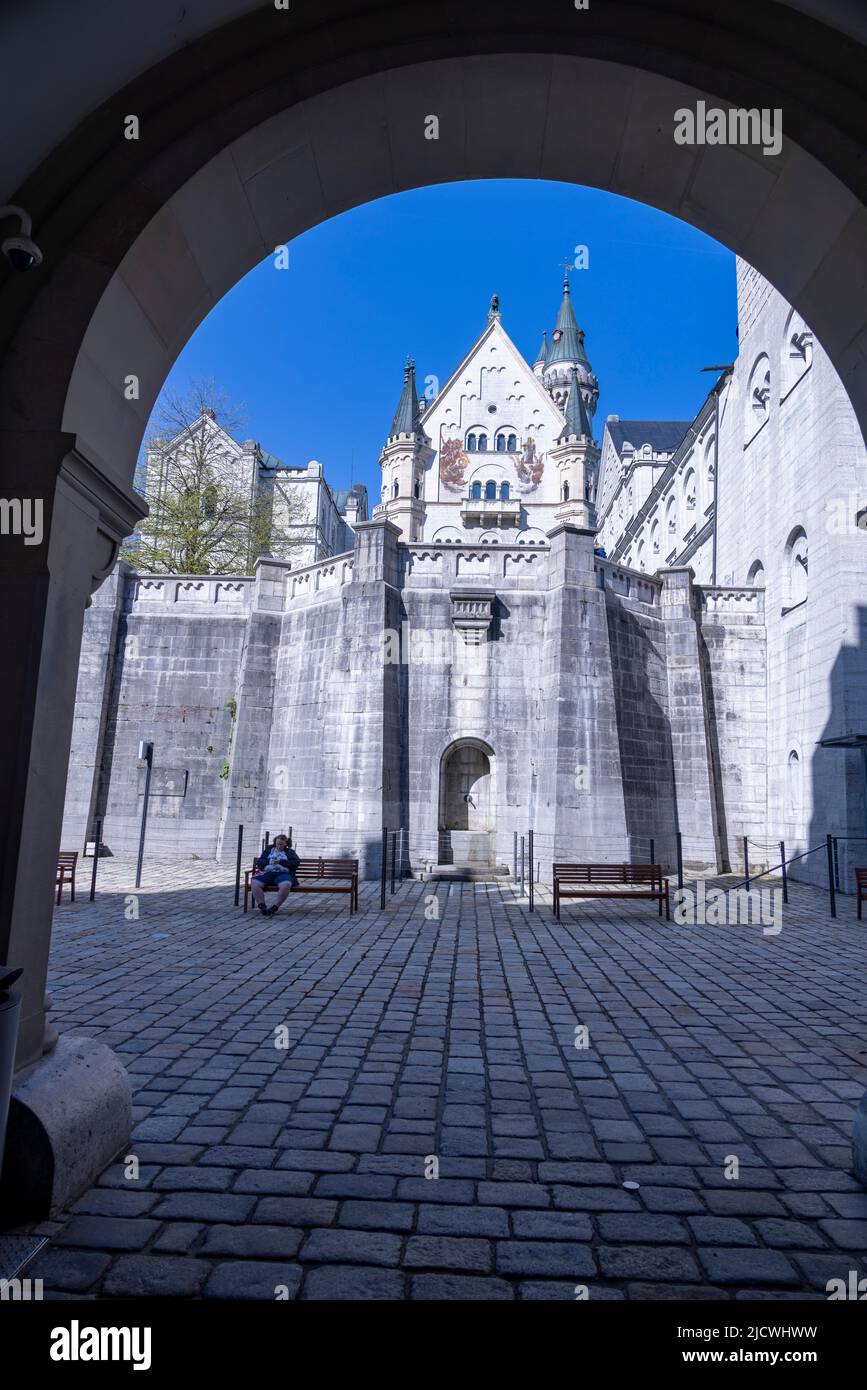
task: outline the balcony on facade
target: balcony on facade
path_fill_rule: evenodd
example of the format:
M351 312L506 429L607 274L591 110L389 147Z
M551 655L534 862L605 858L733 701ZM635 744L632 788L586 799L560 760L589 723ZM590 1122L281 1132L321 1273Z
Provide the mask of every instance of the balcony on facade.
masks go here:
M520 526L521 516L521 504L518 498L492 498L466 496L461 500L461 518L464 525L512 528Z

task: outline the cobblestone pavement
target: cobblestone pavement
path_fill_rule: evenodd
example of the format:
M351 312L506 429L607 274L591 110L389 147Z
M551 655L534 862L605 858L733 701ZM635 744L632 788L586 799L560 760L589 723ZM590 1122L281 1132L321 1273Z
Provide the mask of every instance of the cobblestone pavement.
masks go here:
M568 907L558 925L542 888L534 915L507 884L455 884L438 888L439 921L431 918L433 885L405 881L380 915L378 884L362 885L362 913L349 919L345 898L303 895L269 920L233 908L229 870L210 864L150 863L136 912L131 864L101 863L99 895L56 911L51 986L59 1028L102 1038L124 1058L134 1087L136 1179L117 1161L61 1221L41 1227L52 1239L30 1271L53 1297L136 1296L330 1299L575 1299L578 1285L593 1299L824 1298L827 1279L867 1272L867 1195L851 1176L851 1119L867 1084L867 1028L864 1006L867 924L857 925L851 896L834 923L818 890L794 886L781 934L764 936L760 926L680 927L661 921L649 904L597 901ZM576 1049L576 1026L589 1028L589 1047ZM439 1178L425 1176L430 1155L439 1159Z

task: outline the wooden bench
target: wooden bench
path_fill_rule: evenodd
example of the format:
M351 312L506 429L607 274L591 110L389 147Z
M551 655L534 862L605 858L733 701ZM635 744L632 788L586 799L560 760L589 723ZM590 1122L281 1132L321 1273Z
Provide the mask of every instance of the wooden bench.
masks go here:
M78 856L78 852L59 851L58 855L56 887L57 891L56 903L60 905L63 888L65 883L70 884L70 901L75 902L75 875Z
M562 899L568 897L629 897L654 899L658 901L660 916L665 905L666 918L670 920L669 880L663 877L661 866L648 864L582 864L556 863L553 867L553 908L555 917L559 920Z
M358 910L358 859L301 859L294 872L298 882L289 892L339 893L348 894L350 915ZM254 861L253 868L245 871L243 912L247 912L252 878L258 870ZM264 892L277 891L277 884L264 884ZM338 880L327 883L323 880Z
M867 867L855 868L856 888L856 895L857 916L858 920L862 920L862 906L867 898Z

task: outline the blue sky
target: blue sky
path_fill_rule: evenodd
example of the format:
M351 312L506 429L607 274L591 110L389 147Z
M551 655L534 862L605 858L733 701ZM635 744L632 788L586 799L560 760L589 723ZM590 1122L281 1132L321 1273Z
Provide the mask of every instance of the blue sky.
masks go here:
M333 488L364 481L375 502L379 496L378 457L399 396L405 356L414 355L420 383L430 373L444 383L485 325L492 292L499 293L503 325L521 352L532 362L544 329L553 327L560 301L564 258L574 259L576 245L588 246L589 269L572 271L572 298L601 394L594 424L600 442L605 417L690 419L715 378L699 368L732 360L737 351L734 256L720 244L661 212L605 192L575 185L522 181L477 181L419 189L361 206L312 230L290 243L290 268L278 271L270 257L240 281L202 323L176 362L168 382L181 390L191 377L213 377L232 402L244 405L245 435L291 465L319 459Z

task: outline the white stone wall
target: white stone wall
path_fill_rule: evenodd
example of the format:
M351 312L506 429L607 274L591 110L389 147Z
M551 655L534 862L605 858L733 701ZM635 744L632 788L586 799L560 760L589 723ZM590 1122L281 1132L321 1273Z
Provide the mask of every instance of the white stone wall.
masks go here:
M300 568L341 552L353 545L352 531L338 510L324 476L323 464L311 460L305 470L286 469L277 472L273 481L273 535L271 549L274 558L285 560L295 568Z
M618 455L606 426L602 455L601 497L598 512L600 544L608 556L651 575L666 566L690 565L698 582L710 582L712 566L713 481L715 420L712 400L705 403L684 440L672 456L657 456L649 446L638 446L636 451ZM728 406L724 393L720 403L721 438Z
M791 347L792 334L801 339L806 327L779 295L750 266L738 261L740 352L732 384L732 413L721 439L719 494L719 576L724 583L746 584L758 563L763 569L767 634L768 738L768 838L783 839L797 852L822 842L826 833L865 834L861 755L819 748L822 738L867 731L867 532L856 529L855 516L867 493L867 458L854 414L830 361L818 343L803 342L804 357ZM822 851L804 862L813 879L826 880L825 857ZM854 862L867 863L867 844L853 844L844 864L844 876ZM753 390L768 371L770 390L761 417ZM805 532L808 564L806 577L798 561L800 531Z
M728 833L742 867L741 834L751 836L750 862L767 862L781 839L793 854L823 843L826 834L867 835L861 754L820 748L821 739L867 732L867 533L854 523L867 498L867 459L855 415L831 363L803 320L750 265L737 261L739 352L733 373L720 391L716 595L711 606L721 611L728 588L733 612L741 585L764 587L766 718L763 747L729 744L727 780L739 784L732 800L743 808L743 824L729 824ZM607 435L603 444L600 541L609 556L651 574L663 563L691 566L699 583L710 584L712 560L714 412L712 396L696 417L691 433L657 481L642 513L634 467L623 468ZM854 840L840 853L845 888L853 862L867 863L867 842ZM824 850L808 857L795 872L824 883L827 876ZM745 657L742 674L752 688L757 680L755 659ZM687 504L692 486L696 504Z

